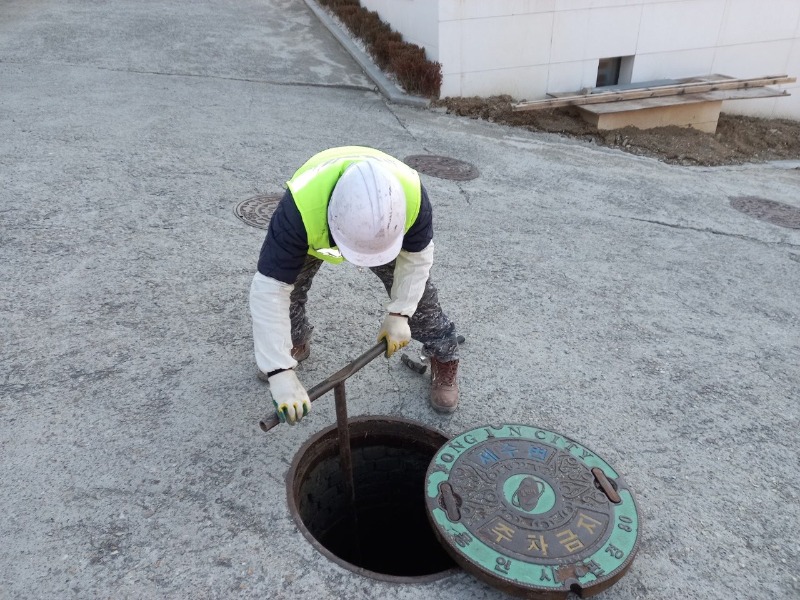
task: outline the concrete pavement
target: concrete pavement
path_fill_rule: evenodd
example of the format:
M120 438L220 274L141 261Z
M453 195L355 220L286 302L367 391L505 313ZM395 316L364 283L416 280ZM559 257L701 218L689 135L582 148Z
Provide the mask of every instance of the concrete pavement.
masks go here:
M710 169L678 167L570 141L387 102L301 0L178 1L2 0L0 4L0 297L0 598L377 598L498 599L506 596L462 573L428 585L392 585L360 577L326 560L301 537L287 509L284 473L302 443L335 420L332 399L318 401L304 424L263 434L256 425L268 406L267 390L254 376L247 292L264 232L237 221L232 207L253 194L278 193L297 165L325 146L356 144L377 147L398 157L431 152L468 161L480 168L480 178L462 184L423 175L435 208L436 260L433 271L443 304L468 340L461 357L462 407L449 419L432 413L425 401L427 383L396 360L377 360L348 382L351 415L386 414L414 419L454 434L487 422L523 422L558 431L587 444L623 472L637 496L645 530L634 568L602 598L777 598L800 594L797 571L800 362L800 231L763 223L730 208L731 196L759 196L800 207L800 171L764 165ZM312 289L309 312L317 327L312 356L299 373L311 387L373 344L385 294L374 275L348 265L321 269Z

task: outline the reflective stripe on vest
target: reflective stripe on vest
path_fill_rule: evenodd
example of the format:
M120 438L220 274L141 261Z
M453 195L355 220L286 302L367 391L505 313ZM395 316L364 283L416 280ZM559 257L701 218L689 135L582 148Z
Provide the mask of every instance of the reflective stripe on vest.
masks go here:
M306 232L309 246L308 254L332 263L340 263L344 260L337 247L331 247L327 217L329 199L336 184L346 168L351 164L368 158L378 160L397 178L403 188L406 200L406 216L404 232L407 232L416 220L419 213L421 198L420 180L417 172L398 160L378 150L357 146L349 146L329 149L315 155L297 170L287 184L302 218Z

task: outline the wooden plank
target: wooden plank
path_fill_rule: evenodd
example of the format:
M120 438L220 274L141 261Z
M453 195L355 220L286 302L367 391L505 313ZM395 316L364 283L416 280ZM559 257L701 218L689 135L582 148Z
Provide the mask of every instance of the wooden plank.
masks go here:
M551 98L559 98L598 93L605 92L617 92L626 91L630 89L635 89L659 87L670 85L681 85L679 84L694 82L696 78L681 78L677 79L669 79L649 80L635 83L621 84L610 86L605 86L598 88L586 88L578 92L571 91L569 92L548 92L547 96Z
M724 80L709 82L686 83L677 85L650 87L620 92L603 92L524 102L512 105L512 111L534 110L576 105L599 104L607 102L616 102L635 99L654 98L695 93L711 92L721 90L744 89L795 82L796 78L783 75L756 78Z
M686 78L652 80L642 81L641 82L591 88L586 88L578 92L547 92L548 98L563 98L577 96L583 97L588 94L595 94L607 92L614 92L616 93L645 88L649 88L664 87L669 85L678 86L690 83L696 83L700 82L707 83L724 80L727 81L737 79L729 76L717 74L711 74L712 75L686 77Z
M657 98L649 98L606 103L582 106L582 109L595 114L606 114L653 108L713 101L789 96L788 91L771 88L751 88L750 89L719 91L681 95Z
M512 110L516 111L558 107L572 105L597 104L607 102L617 102L632 99L650 98L731 89L743 89L795 82L797 78L784 76L771 76L764 78L735 79L706 82L685 83L676 85L651 87L621 92L601 92L594 94L575 95L550 99L523 102L512 106Z

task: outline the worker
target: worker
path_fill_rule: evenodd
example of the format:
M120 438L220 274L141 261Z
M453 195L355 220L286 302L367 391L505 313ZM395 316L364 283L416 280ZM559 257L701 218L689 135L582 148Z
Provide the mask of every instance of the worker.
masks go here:
M423 354L430 358L431 377L430 405L440 413L452 413L458 405L458 342L454 324L441 309L436 289L429 277L434 252L431 204L417 172L402 162L378 150L359 146L330 148L311 157L287 182L287 190L272 215L251 285L250 299L255 355L260 379L267 380L279 420L294 425L310 411L309 397L294 368L309 356L312 329L305 312L308 291L322 262L337 264L346 261L362 267L369 267L381 280L390 296L377 340L386 340L388 357L414 339L423 344Z

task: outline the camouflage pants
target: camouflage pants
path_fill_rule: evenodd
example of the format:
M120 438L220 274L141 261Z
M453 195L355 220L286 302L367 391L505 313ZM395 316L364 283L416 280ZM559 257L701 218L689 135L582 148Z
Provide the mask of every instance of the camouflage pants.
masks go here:
M412 338L423 344L423 354L445 362L458 358L458 346L455 325L442 310L439 303L437 290L429 278L426 284L424 293L413 316L409 321ZM308 293L314 276L319 269L323 261L312 256L308 256L291 293L290 313L292 342L296 346L310 341L313 327L308 321L305 308ZM370 269L382 280L388 294L392 288L395 262Z

